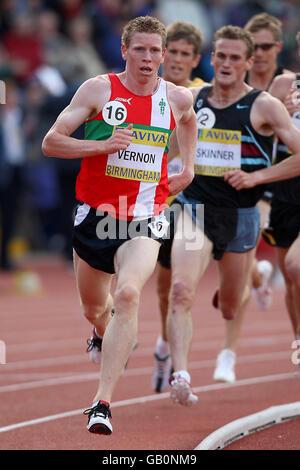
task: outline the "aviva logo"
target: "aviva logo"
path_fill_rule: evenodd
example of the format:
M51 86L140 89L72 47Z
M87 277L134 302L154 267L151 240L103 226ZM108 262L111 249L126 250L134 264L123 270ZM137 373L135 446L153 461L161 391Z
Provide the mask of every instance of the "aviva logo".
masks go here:
M161 131L149 129L134 129L133 127L133 131L131 143L146 145L156 147L166 147L168 140L168 136L169 136L168 132ZM115 128L118 129L118 127Z
M201 141L233 144L241 144L241 131L236 131L217 129L209 129L200 128L198 131L198 140Z

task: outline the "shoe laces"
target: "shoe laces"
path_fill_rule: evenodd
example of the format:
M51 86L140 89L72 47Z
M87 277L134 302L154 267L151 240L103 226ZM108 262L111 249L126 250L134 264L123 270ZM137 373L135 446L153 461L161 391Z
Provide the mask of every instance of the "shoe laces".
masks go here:
M112 418L111 412L109 407L103 403L101 403L99 402L98 404L92 407L85 410L84 410L83 414L89 416L89 418L92 416L96 417L97 416L102 415L105 419L108 418Z
M87 339L87 342L88 346L86 351L89 352L93 349L96 348L100 351L101 351L102 345L102 338L94 337L90 337L92 338Z

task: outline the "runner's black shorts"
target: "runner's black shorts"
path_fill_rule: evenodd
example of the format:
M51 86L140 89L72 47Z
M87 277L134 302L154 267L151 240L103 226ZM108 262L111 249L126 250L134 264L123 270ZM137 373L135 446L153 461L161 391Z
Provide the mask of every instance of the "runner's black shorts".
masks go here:
M256 246L260 229L260 213L257 206L246 208L221 208L204 203L204 216L201 221L197 215L197 208L201 202L188 198L181 193L172 203L171 210L176 205L180 204L182 211L185 207L194 221L213 243L213 255L214 259L218 260L222 259L224 252L234 252L241 253L249 251ZM171 249L174 236L174 230L170 238L160 249L158 260L163 267L171 269Z
M92 267L110 274L115 274L114 257L118 248L124 243L130 239L143 236L144 237L151 238L162 244L167 235L160 236L160 225L157 223L167 217L163 214L152 218L135 221L120 220L113 217L106 212L102 212L100 216L95 209L86 204L82 203L77 206L75 214L73 230L73 247L78 256L85 261Z
M284 248L289 248L294 242L300 234L300 205L291 204L274 198L272 201L268 227L263 230L262 235L264 239L269 245Z

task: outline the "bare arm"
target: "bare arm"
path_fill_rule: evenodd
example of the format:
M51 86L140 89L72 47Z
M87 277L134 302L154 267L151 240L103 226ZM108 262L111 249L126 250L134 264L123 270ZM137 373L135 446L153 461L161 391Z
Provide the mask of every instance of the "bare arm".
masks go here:
M73 97L70 103L62 112L44 138L42 145L42 149L45 155L68 159L73 158L79 158L114 152L120 149L126 149L130 142L132 131L130 126L114 133L110 138L105 141L89 140L82 140L70 137L73 132L90 117L96 114L104 105L108 101L110 94L110 85L108 80L105 76L101 76L88 80L82 84Z
M300 89L297 88L296 75L287 74L283 74L276 77L272 83L269 91L272 95L276 97L283 102L288 111L291 116L296 112L300 112ZM300 83L297 84L300 86Z
M196 149L197 133L197 125L196 116L193 107L193 100L191 92L187 89L182 87L175 87L174 84L169 92L169 97L176 123L176 134L178 145L178 149L181 156L183 169L181 173L170 176L169 181L170 194L177 194L189 184L190 184L194 176L194 157Z
M257 185L291 178L300 175L300 133L292 123L288 113L284 105L277 99L270 96L260 104L257 110L266 126L269 126L279 138L289 149L293 155L281 162L268 168L249 173L240 170L227 172L223 178L236 189L249 188Z

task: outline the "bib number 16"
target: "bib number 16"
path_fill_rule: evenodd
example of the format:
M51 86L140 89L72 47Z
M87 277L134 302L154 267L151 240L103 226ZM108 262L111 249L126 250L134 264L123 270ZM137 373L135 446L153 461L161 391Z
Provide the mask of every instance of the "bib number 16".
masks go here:
M102 112L103 118L105 122L113 126L122 124L126 120L127 114L127 110L124 104L118 101L110 101L104 105Z

